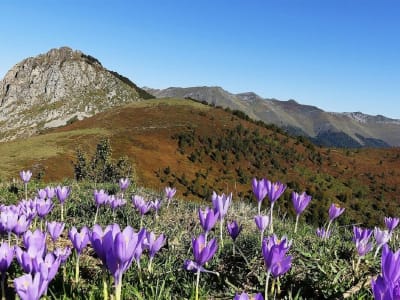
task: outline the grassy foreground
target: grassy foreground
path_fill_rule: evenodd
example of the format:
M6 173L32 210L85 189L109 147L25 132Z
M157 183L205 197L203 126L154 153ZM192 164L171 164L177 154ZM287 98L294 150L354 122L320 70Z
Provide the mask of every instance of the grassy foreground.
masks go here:
M355 267L358 257L352 238L352 224L340 227L333 224L331 238L324 240L316 236L314 228L308 225L300 218L298 232L294 234L294 218L284 211L274 210L275 232L279 238L286 234L293 243L289 251L292 256L292 266L288 273L272 283L271 298L284 299L336 299L340 298L359 299L372 299L370 280L380 272L380 256L373 257L374 251L369 252L361 262L357 273ZM123 276L122 299L194 299L195 289L195 274L183 269L183 262L187 259L193 259L191 240L202 232L198 217L198 208L212 207L211 201L198 203L188 202L183 199L175 199L168 208L164 202L156 218L153 210L144 216L144 227L158 235L164 233L167 238L167 243L156 255L153 262L153 273L146 270L149 260L146 251L141 259L141 272L134 263ZM261 251L260 234L253 219L257 212L256 201L250 204L235 198L228 211L226 221L236 220L244 228L235 242L237 251L233 252L233 244L225 229L223 234L224 246L219 243L218 251L205 267L218 274L202 273L200 281L200 299L233 299L236 293L246 292L252 294L264 291L266 273ZM80 282L74 282L75 262L74 254L70 256L64 269L60 269L54 280L50 284L46 299L103 299L102 277L105 272L101 267L101 263L90 245L84 249L80 262ZM74 181L66 181L61 183L71 187L71 194L65 202L64 212L66 225L63 233L55 246L73 246L68 238L68 230L73 226L80 228L84 226L92 227L96 209L93 194L94 188L106 190L110 194L115 194L119 191L118 185L106 184L78 183ZM140 226L140 216L131 203L131 195L141 195L150 200L165 198L163 193L145 190L132 185L125 194L126 204L113 212L109 206L101 206L97 223L104 227L115 222L119 224L122 229L129 224L138 231ZM1 204L14 204L24 197L23 183L3 183L0 188ZM15 257L7 275L7 297L12 299L14 294L13 279L23 274L22 270ZM46 221L60 221L60 204L54 199L55 206L51 213L46 217ZM43 184L29 182L28 187L28 196L34 198L38 188L44 188ZM390 243L391 249L397 249L399 244L396 232ZM218 224L208 237L219 239ZM263 214L268 214L268 204L266 199L266 206L262 209ZM112 293L112 279L109 277L109 292ZM49 240L48 250L54 246ZM35 226L40 227L40 221Z

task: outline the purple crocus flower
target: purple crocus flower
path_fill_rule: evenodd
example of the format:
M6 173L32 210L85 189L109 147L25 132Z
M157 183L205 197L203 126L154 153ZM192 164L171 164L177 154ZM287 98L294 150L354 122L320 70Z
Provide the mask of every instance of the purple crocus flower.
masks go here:
M48 186L44 189L46 192L48 200L49 199L51 199L55 197L56 196L55 191L56 190L52 187Z
M47 196L47 194L45 190L43 189L39 189L38 192L38 197L41 199L45 199Z
M168 208L170 203L172 199L176 193L176 188L172 188L167 186L166 188L165 186L165 193L167 200L167 208Z
M153 232L146 232L146 240L145 238L146 243L146 247L149 251L149 255L150 259L153 259L156 253L165 245L166 239L165 235L161 233L157 239L155 235Z
M68 247L63 248L57 247L53 252L54 255L59 259L60 259L60 263L63 264L66 262L69 257L71 253L71 248L67 246Z
M5 233L7 232L8 233L12 232L18 221L18 213L15 211L10 207L6 207L0 214L0 230Z
M145 231L141 231L138 233L134 232L133 227L128 226L121 232L117 232L113 241L111 251L106 252L106 260L108 268L113 276L114 277L115 285L118 286L122 283L122 276L125 271L129 268L134 258L134 254L137 247L141 245L145 236ZM106 235L110 236L112 233L110 230Z
M108 198L108 202L113 210L126 204L126 200L122 198L118 197L114 195L110 195Z
M142 242L139 243L136 248L134 254L134 259L136 262L139 269L140 267L140 260L144 250L146 249L146 237L147 231L145 228L141 228L138 234L141 238L143 236Z
M260 216L261 212L261 205L268 192L266 186L266 179L262 179L258 181L256 178L253 178L252 183L252 189L255 196L258 202L258 213Z
M161 207L162 203L162 199L157 199L155 200L150 202L151 207L155 212L157 217L158 213L158 212Z
M94 199L97 207L106 203L108 198L108 194L102 189L100 190L94 190Z
M4 242L0 244L0 272L1 274L5 274L10 266L14 256L14 247L10 247L8 243Z
M28 229L31 223L31 219L26 216L26 215L23 214L18 217L18 220L16 224L13 229L13 232L18 236L19 236L26 232Z
M14 283L15 289L17 293L21 300L39 300L46 290L48 286L48 282L40 272L37 272L32 278L32 274L26 274L14 279Z
M70 188L67 186L60 187L62 186L57 186L55 189L55 193L60 203L63 204L70 194Z
M41 231L41 230L37 229L33 232L29 231L29 230L24 233L23 238L23 243L28 253L31 257L39 256L43 257L46 251L46 234Z
M295 193L297 192L292 192L292 201L296 214L296 215L300 215L303 212L310 202L312 197L308 195L304 192L301 194Z
M378 253L381 247L389 241L391 237L391 233L387 230L382 230L377 227L375 227L374 230L374 235L377 246L376 249L374 256L375 258Z
M219 213L219 220L223 220L225 216L227 213L229 207L232 200L232 193L229 195L224 195L226 194L219 195L215 193L215 191L214 190L212 197L212 202L214 210Z
M26 184L30 181L32 174L33 173L29 170L25 171L24 170L20 172L20 176L22 181Z
M194 261L187 260L184 265L184 268L189 271L195 272L199 272L204 271L203 265L208 262L212 258L216 251L218 247L217 243L215 239L210 240L206 245L205 236L206 235L202 234L195 238L192 239L192 248L194 256Z
M151 203L145 202L144 204L138 207L137 208L141 216L143 216L149 212L152 206Z
M70 188L66 186L60 187L62 186L57 186L55 189L55 193L61 205L61 221L64 221L64 203L65 201L68 197L70 193Z
M15 246L15 255L18 262L21 267L25 273L32 273L34 272L33 259L36 257L41 257L42 253L33 253L29 254L27 251L23 251L19 246Z
M383 277L379 275L376 280L372 279L371 284L372 290L374 297L375 300L386 300L399 299L400 296L399 289L393 288L393 284L390 283L385 281Z
M197 273L196 288L196 294L195 298L198 299L198 290L200 274L202 272L212 272L205 269L203 265L209 261L215 253L218 247L215 239L213 239L206 244L205 236L206 235L202 234L197 238L192 239L192 248L194 256L194 261L188 259L184 261L183 268L188 271Z
M360 257L362 257L366 255L366 254L372 250L372 243L369 242L369 238L362 238L364 239L357 240L355 241L356 245L357 252Z
M282 195L286 188L286 185L283 184L279 182L274 183L268 180L265 181L265 186L267 190L267 195L271 204L270 211L270 233L273 233L273 211L274 205L278 198Z
M384 220L386 226L389 231L390 232L391 232L398 226L400 219L398 218L385 217Z
M222 236L224 224L223 226L225 216L226 216L228 209L232 200L232 193L229 195L221 194L223 195L218 195L214 192L213 191L212 199L213 209L214 207L214 212L217 213L218 211L218 218L220 221L220 241L221 249L224 245L223 240L223 236L223 234Z
M129 187L130 183L130 182L129 178L121 178L119 181L119 186L121 191L123 192Z
M292 257L286 255L291 243L286 240L286 238L282 238L282 240L278 240L274 235L264 239L262 243L262 251L265 265L267 272L271 274L275 277L282 275L290 269Z
M176 193L176 188L166 187L165 190L165 194L168 200L171 200L174 196Z
M269 224L269 216L259 215L254 218L255 222L255 223L257 227L260 232L264 232L268 226Z
M38 216L42 219L50 213L53 208L54 205L51 199L46 199L48 200L42 199L37 199L36 202L36 211Z
M18 203L19 211L20 214L24 214L28 219L33 220L36 216L37 215L36 208L36 199L30 199L26 200L23 200Z
M199 216L200 224L202 227L206 237L207 237L208 233L214 226L219 217L219 213L213 210L206 207L204 211L199 208L198 214Z
M149 260L148 269L151 274L152 270L152 262L154 258L156 253L163 247L166 241L166 238L164 234L160 234L158 238L156 238L155 234L152 232L146 232L146 237L143 242L144 246L149 250Z
M105 228L104 232L100 225L96 224L95 224L92 229L91 233L89 235L90 242L93 248L97 255L102 261L104 266L106 266L106 255L108 251L112 248L112 242L115 236L116 232L120 231L119 225L115 224L115 226L110 225ZM114 226L115 235L111 234L109 237L109 239L108 243L104 243L104 238L105 234L113 229Z
M329 220L332 221L338 217L344 212L345 208L342 208L337 204L332 203L329 209Z
M296 219L294 233L298 232L297 231L299 217L302 212L303 212L310 202L311 200L311 196L307 195L304 191L302 194L295 193L297 192L292 192L292 201L296 214Z
M52 253L51 252L46 254L45 258L37 257L37 258L33 260L34 268L36 272L40 272L44 279L48 281L49 283L55 277L61 264L61 259L57 257Z
M227 230L229 234L233 241L235 241L240 233L243 227L242 224L240 227L238 224L236 220L233 221L227 224Z
M397 283L400 279L400 250L396 251L397 252L392 252L387 244L385 244L382 249L381 268L382 274L385 281L390 283L393 284Z
M275 183L268 180L265 181L265 186L267 190L267 195L269 199L270 202L273 203L281 196L286 189L286 185L283 184L279 182L275 182Z
M266 229L269 225L270 223L270 218L267 216L259 215L254 218L255 222L255 223L257 227L260 232L260 243L262 243L264 235L264 233Z
M261 293L256 294L254 297L249 296L247 293L243 292L243 293L239 295L240 294L236 294L233 300L264 300L264 298Z
M79 233L75 226L71 228L68 234L68 236L72 243L78 254L79 255L81 254L83 249L86 247L89 242L89 229L85 226L83 227L82 227L80 232Z
M66 223L53 221L47 223L47 230L53 242L55 242L60 236L64 229Z
M202 266L206 263L212 258L216 251L218 247L217 243L215 239L210 240L206 245L206 243L204 234L202 234L197 237L199 238L192 239L192 245L194 257L194 261L198 264L196 265Z
M355 242L359 241L363 239L368 239L370 238L372 234L372 230L355 226L353 226L353 242Z
M317 228L316 233L316 234L319 238L326 239L330 237L331 233L331 231L326 231L325 228L321 227L323 228Z

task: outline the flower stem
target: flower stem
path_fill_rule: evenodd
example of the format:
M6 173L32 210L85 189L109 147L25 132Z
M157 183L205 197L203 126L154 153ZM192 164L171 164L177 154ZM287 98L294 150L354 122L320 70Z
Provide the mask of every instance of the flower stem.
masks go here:
M267 274L266 279L265 290L264 299L267 300L268 300L268 287L270 275L270 271L268 271Z
M103 272L103 298L104 300L108 300L108 288L107 277L107 273L105 272Z
M143 219L144 215L141 215L140 224L140 229L143 228Z
M199 284L200 274L200 270L197 271L196 285L196 289L195 300L198 300L199 298Z
M152 273L152 260L154 259L150 258L149 261L148 265L148 269L149 273Z
M80 256L77 252L76 264L75 269L75 283L78 284L79 280L79 260Z
M299 216L301 215L296 215L296 220L295 224L294 233L298 232L297 231L298 225Z
M381 247L382 246L380 246L376 248L376 250L374 254L374 258L376 258L377 255Z
M139 279L141 287L143 287L142 271L141 269L140 260L137 260L136 263L137 263L138 271Z
M61 205L61 222L65 221L64 220L64 208L62 203Z
M27 200L27 183L24 183L25 196L25 200Z
M270 234L273 234L274 230L273 229L273 212L274 202L271 203L270 216Z
M355 273L358 274L359 267L361 260L361 256L359 256L355 267Z
M224 219L221 219L220 222L220 240L221 250L224 246L223 237L222 232L223 234L223 223Z
M258 203L258 215L262 214L260 212L261 210L261 206L262 202L260 200Z
M324 240L325 239L327 239L328 234L330 226L331 226L332 222L332 220L330 220L328 224L325 236Z
M2 294L1 300L6 300L5 287L5 277L6 273L4 271L1 275L1 294L2 292L1 296Z
M262 246L262 243L264 235L264 230L262 230L260 234L260 242Z
M97 222L98 214L99 210L99 206L97 206L97 207L94 219L93 225L95 225Z
M118 284L116 284L115 291L115 300L119 300L121 299L122 285L122 274L121 272L120 277Z

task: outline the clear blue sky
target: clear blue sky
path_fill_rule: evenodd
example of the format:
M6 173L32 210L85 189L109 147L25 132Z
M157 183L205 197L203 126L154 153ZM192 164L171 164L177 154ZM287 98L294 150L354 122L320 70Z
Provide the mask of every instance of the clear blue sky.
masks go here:
M6 0L0 2L1 19L0 78L15 64L24 58L46 52L53 47L68 46L78 49L99 59L105 67L128 77L139 85L160 88L172 86L220 86L231 92L253 91L261 96L283 100L294 99L301 103L314 105L329 111L360 111L370 114L380 114L400 119L400 1L374 0L317 0L313 1L287 0L264 1L240 0L201 0L117 1L51 0L19 1Z

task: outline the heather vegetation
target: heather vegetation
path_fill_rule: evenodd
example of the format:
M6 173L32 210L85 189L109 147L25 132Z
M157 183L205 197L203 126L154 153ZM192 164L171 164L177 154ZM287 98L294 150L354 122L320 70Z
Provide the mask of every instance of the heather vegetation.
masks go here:
M2 200L1 219L2 241L0 255L0 263L4 287L2 295L12 299L16 291L22 299L39 299L43 293L49 299L182 299L247 299L245 295L274 299L305 299L340 298L365 299L372 298L371 279L375 295L393 292L398 280L398 254L393 254L390 249L398 249L397 219L390 218L378 220L380 224L374 231L349 224L340 224L339 220L345 218L347 210L333 202L324 213L324 220L319 228L307 223L303 215L312 209L313 199L300 189L291 195L290 208L294 210L296 217L292 217L283 207L278 207L287 188L285 184L264 179L251 179L248 185L253 194L251 202L245 202L234 195L213 193L209 199L195 203L176 196L174 187L161 192L156 192L139 187L127 177L110 183L68 180L55 184L46 184L31 179L31 172L21 172L21 180L2 184L0 192ZM381 256L390 266L392 270L381 269Z

